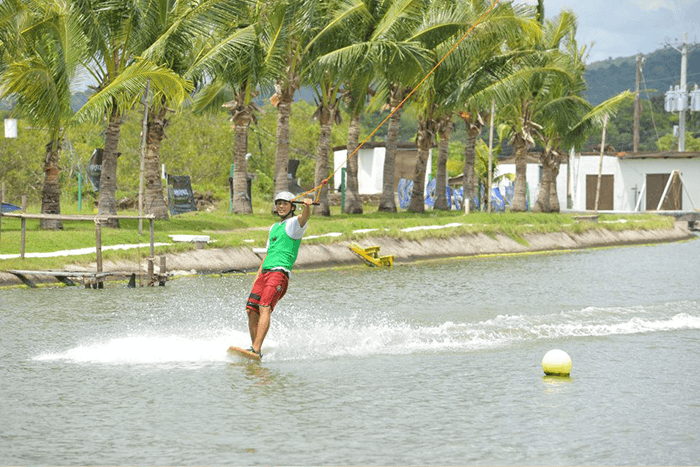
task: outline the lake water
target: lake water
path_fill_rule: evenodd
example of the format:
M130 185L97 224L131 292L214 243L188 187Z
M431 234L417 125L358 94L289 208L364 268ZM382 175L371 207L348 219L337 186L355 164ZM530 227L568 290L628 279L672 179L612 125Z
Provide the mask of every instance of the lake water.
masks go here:
M700 241L547 254L466 259L396 266L393 270L359 268L293 273L288 293L274 313L262 364L242 362L226 354L228 345L249 346L243 307L254 276L203 277L172 281L163 288L126 289L122 284L99 290L77 288L0 290L0 464L5 465L300 465L687 465L700 463ZM544 377L540 362L547 351L557 348L566 351L574 361L570 378Z

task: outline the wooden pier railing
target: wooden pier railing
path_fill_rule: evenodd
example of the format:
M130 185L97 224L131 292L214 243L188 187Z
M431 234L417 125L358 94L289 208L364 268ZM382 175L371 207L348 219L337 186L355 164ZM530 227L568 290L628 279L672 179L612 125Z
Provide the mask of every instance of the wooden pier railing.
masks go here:
M38 213L15 212L3 213L0 212L0 217L17 218L21 219L21 243L20 258L25 259L26 235L26 219L39 219L69 221L93 221L95 225L96 251L96 270L95 275L97 288L102 288L102 280L107 274L103 273L102 252L102 223L112 219L145 219L149 220L150 228L150 256L148 259L148 267L147 280L149 285L153 285L156 281L154 277L155 246L154 243L154 222L155 216L151 214L139 216L102 214L86 215L36 214ZM164 285L166 275L165 266L165 257L160 257L160 264L161 270L157 281L160 285ZM26 210L26 203L23 198L22 211ZM30 271L21 271L25 275ZM51 273L49 274L58 277L58 274ZM0 230L2 225L0 222Z

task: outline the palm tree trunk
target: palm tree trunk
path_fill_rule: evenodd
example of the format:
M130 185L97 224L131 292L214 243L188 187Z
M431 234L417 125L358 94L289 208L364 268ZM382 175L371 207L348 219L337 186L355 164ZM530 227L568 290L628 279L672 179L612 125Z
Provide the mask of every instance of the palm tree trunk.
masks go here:
M320 110L319 115L320 129L318 149L316 154L315 173L315 184L320 190L319 205L314 207L314 215L331 216L328 198L328 185L321 186L323 182L328 176L328 164L329 154L331 147L331 137L332 125L335 118L335 113L336 109L323 106Z
M469 203L469 208L467 211L471 211L473 207L473 200L476 195L477 183L477 179L475 169L476 150L475 149L477 138L481 131L482 126L470 121L466 121L467 138L467 142L465 150L465 157L463 169L463 183L464 203Z
M418 156L414 172L413 185L413 189L410 202L407 211L421 213L425 211L424 199L425 181L429 152L433 143L435 123L432 118L431 111L427 117L419 116L417 137L418 151Z
M436 178L436 196L434 208L441 210L449 210L450 208L447 203L446 189L447 181L447 170L446 166L449 155L449 147L450 137L454 127L450 114L444 118L439 126L439 133L440 137Z
M240 214L252 214L252 204L247 192L247 166L246 155L248 151L248 131L252 115L248 109L240 110L234 118L234 130L235 136L234 159L233 188L232 212Z
M386 140L385 155L383 170L382 194L379 203L378 210L385 212L397 212L395 197L395 162L402 109L400 108L392 114L389 120ZM392 110L397 109L403 98L401 94L392 86L390 105Z
M277 105L276 150L274 180L274 192L289 191L288 167L290 148L290 122L294 90L292 87L287 87L278 93L279 101Z
M118 110L115 104L109 118L109 122L105 134L105 139L100 180L100 192L98 200L98 214L117 214L116 198L117 180L117 169L118 147L120 136L120 130L122 122L122 117ZM119 228L119 219L112 219L102 223L103 226Z
M41 214L60 214L60 191L59 174L60 142L54 140L46 145L46 154L44 166L44 171L45 177L42 192L42 205ZM54 230L58 230L63 229L62 221L58 220L41 219L40 223L41 229Z
M550 200L551 175L551 171L547 165L543 164L543 173L536 202L534 204L532 210L535 212L543 212L545 213L550 212L550 208L549 204Z
M515 137L513 144L515 153L516 177L511 211L516 212L523 212L527 211L527 182L526 178L527 164L526 155L527 157L528 150L526 141L519 137Z
M542 165L542 178L537 198L532 210L536 212L551 212L550 202L552 179L553 154L547 149L544 154L541 156L540 161Z
M160 173L160 164L159 153L162 141L165 135L164 131L168 121L165 117L167 113L165 106L164 97L161 103L160 110L156 113L153 109L149 110L147 126L146 143L146 151L144 163L144 179L145 183L144 198L144 213L155 215L157 219L169 219L168 210L163 194L163 188Z
M359 192L358 170L359 170L359 153L354 153L358 145L360 126L360 122L361 114L357 114L352 116L348 126L347 156L350 158L347 160L346 181L345 213L350 214L362 214L363 210Z
M558 197L557 189L557 185L556 181L560 170L560 166L561 162L559 158L556 158L552 166L551 182L550 191L550 202L549 200L550 208L550 212L560 212L561 209Z

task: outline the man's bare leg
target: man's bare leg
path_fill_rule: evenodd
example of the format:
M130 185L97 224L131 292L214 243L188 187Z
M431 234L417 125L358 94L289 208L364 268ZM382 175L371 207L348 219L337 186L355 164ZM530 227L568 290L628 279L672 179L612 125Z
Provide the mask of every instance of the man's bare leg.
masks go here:
M259 306L259 315L256 314L256 318L255 335L253 339L253 344L252 346L255 352L260 352L262 345L270 326L271 307ZM251 336L253 336L253 329L251 324Z
M257 331L259 319L259 314L255 312L250 310L246 310L248 315L248 320L249 330L251 338L251 342L254 341L257 334Z

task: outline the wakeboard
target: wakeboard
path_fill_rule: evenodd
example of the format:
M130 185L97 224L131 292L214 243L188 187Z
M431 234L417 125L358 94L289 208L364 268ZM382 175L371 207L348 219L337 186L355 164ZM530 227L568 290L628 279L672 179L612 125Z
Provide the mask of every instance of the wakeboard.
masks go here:
M232 346L227 349L229 354L238 356L249 359L249 360L260 361L261 359L260 355L257 354L248 350L243 349L235 346Z

